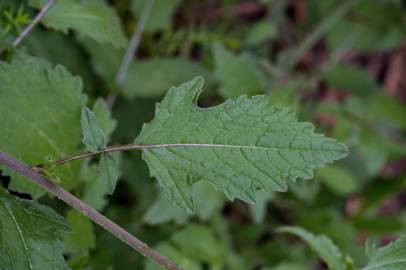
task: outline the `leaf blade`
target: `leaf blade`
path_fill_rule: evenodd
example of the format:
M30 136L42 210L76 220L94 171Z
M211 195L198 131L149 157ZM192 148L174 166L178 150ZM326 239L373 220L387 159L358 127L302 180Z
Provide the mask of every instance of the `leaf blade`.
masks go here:
M91 110L86 107L85 106L82 110L81 122L82 134L82 141L86 146L87 150L94 152L98 151L101 148L106 146L106 141L105 136L103 130L99 126L97 122L95 114Z
M63 247L60 238L62 233L66 233L69 229L68 225L63 219L51 209L34 202L15 198L8 194L4 189L0 187L0 232L0 239L2 243L2 247L0 250L0 265L6 269L26 269L35 270L46 269L69 270L63 258Z
M286 108L271 107L266 96L257 96L250 98L243 96L233 101L229 100L215 107L202 109L195 104L202 90L203 80L200 76L191 81L170 89L166 96L156 108L156 116L152 122L145 124L135 143L140 144L161 146L143 150L143 159L148 163L151 175L157 179L170 200L174 201L188 211L193 212L194 208L191 187L197 181L206 180L214 184L216 188L224 191L229 199L239 198L249 202L255 202L255 192L259 189L281 191L287 191L287 180L294 181L297 177L312 178L314 168L344 157L348 152L345 145L334 140L312 132L314 128L311 124L297 122L292 111Z
M56 158L65 156L75 151L80 140L80 119L81 108L85 101L85 97L82 93L82 80L72 75L62 66L53 67L46 61L36 58L27 57L21 60L10 63L0 63L0 120L2 127L0 134L0 149L20 159L29 164L39 164L45 162L45 157L50 156ZM5 168L5 172L11 176L10 189L24 193L28 193L37 199L45 193L43 189L32 183L23 179L23 177ZM76 164L70 164L58 170L58 175L61 179L62 186L69 189L76 184L74 178L77 172Z
M100 161L100 173L102 180L107 188L107 193L112 194L113 193L118 179L118 164L115 158L110 154L102 154Z
M368 255L370 259L367 265L363 270L400 270L406 268L406 237L402 237L397 240L387 245L387 246L376 249L370 251Z
M49 10L41 21L46 27L67 33L69 29L73 29L92 38L101 43L108 42L117 48L125 47L127 41L121 28L118 16L117 15L114 10L102 1L86 1L64 0L58 0ZM32 7L41 8L46 2L46 0L30 0L29 3Z

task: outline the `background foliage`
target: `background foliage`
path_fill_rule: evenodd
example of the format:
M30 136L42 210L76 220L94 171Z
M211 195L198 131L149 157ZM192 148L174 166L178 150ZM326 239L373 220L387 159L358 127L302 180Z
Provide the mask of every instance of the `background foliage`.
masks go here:
M345 159L316 170L313 180L299 180L284 193L258 192L255 204L250 205L237 200L231 202L211 185L203 182L193 186L195 216L167 201L137 151L102 157L102 163L117 162L119 173L104 180L94 159L72 163L58 172L61 185L187 269L258 269L262 270L311 269L378 269L383 258L390 261L393 254L405 258L405 238L382 249L378 248L405 234L406 222L406 105L406 63L404 5L402 0L267 0L249 1L227 0L155 0L139 49L121 86L116 86L114 79L128 42L144 4L143 0L110 1L94 0L59 0L17 50L9 50L13 40L32 19L45 0L14 1L0 0L0 49L3 53L0 65L0 149L30 163L43 163L48 156L54 158L73 153L79 149L82 105L89 106L88 125L95 119L100 129L98 144L130 144L141 130L142 124L154 118L155 105L171 87L201 75L205 78L205 90L198 101L200 107L213 106L241 95L266 94L273 105L288 106L296 111L299 120L315 123L317 132L324 133L345 143L351 151ZM0 205L0 211L42 211L42 216L25 223L24 230L41 227L45 217L60 221L37 233L57 237L70 226L72 232L63 234L65 266L61 257L62 243L52 238L44 240L44 248L60 269L159 269L109 234L37 187L1 168L3 185L14 197ZM54 212L38 204L16 198L39 199L40 203L51 207L65 217L65 221ZM0 228L3 233L12 220L1 218ZM11 195L0 187L0 202ZM35 261L37 269L47 269L43 261ZM118 180L114 193L115 181L107 188L103 181ZM403 265L395 265L393 269L405 269Z

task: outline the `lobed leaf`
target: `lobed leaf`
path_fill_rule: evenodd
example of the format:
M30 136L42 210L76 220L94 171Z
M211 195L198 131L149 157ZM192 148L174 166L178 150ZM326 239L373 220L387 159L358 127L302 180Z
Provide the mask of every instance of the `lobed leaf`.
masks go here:
M273 107L266 96L256 96L249 98L242 96L235 100L229 100L215 107L205 109L197 107L196 102L202 90L203 80L200 76L177 87L171 88L161 103L157 105L155 119L144 126L135 143L145 145L156 145L143 151L143 159L148 163L151 175L157 179L170 200L174 201L190 212L194 211L191 187L194 183L203 180L211 182L218 189L224 191L229 199L239 198L251 203L255 203L255 193L259 190L287 191L287 180L295 181L297 177L308 179L313 177L313 169L346 156L348 151L345 145L323 135L315 133L313 125L299 122L295 119L293 111L287 108Z

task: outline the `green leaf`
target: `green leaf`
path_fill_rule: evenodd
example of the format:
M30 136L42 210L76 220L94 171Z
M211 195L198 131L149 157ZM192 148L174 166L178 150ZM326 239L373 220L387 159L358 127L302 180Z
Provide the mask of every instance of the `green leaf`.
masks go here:
M66 234L64 238L65 250L73 254L84 253L90 252L88 251L95 246L95 239L92 222L87 218L87 217L80 213L72 209L66 214L66 218L71 226L72 229L71 232Z
M173 261L176 262L177 265L183 269L194 270L202 270L199 263L195 260L189 258L183 254L172 245L167 243L163 243L156 247L156 250L162 254L164 254ZM144 270L164 270L166 269L162 267L151 260L147 260Z
M91 110L86 107L85 106L82 110L81 122L82 136L83 136L82 141L86 146L87 150L92 151L90 152L95 152L106 146L106 142L105 137L103 130L99 127L97 123L95 114Z
M309 269L304 266L304 265L296 263L282 263L272 268L265 268L261 270L305 270Z
M374 94L379 90L379 86L374 77L365 70L355 66L340 64L336 65L324 75L329 86L342 90L352 92L356 94L363 95Z
M60 66L53 68L45 62L32 58L27 58L22 61L15 61L11 64L5 63L0 63L0 121L2 126L0 134L0 149L28 164L39 164L44 162L46 157L60 158L74 152L80 139L80 115L85 99L82 93L82 81L77 77L72 76L64 67ZM7 170L12 177L10 188L17 191L31 194L35 199L46 193L43 189L20 176ZM58 175L65 189L76 185L75 177L77 172L76 164L69 164L58 169Z
M333 242L326 236L322 235L317 236L309 232L302 228L298 227L289 226L285 226L278 229L279 232L293 234L299 237L307 243L313 250L317 252L320 256L327 264L330 270L345 270L346 268L345 258L343 256L341 252Z
M139 97L143 97L147 98L163 96L170 87L191 79L196 76L201 75L205 77L211 86L213 84L212 75L204 66L197 62L182 58L164 57L166 58L156 58L140 59L131 63L129 67L128 72L121 87L122 92L127 98ZM99 44L87 38L84 38L80 40L86 49L91 58L91 63L95 72L103 78L109 87L115 88L115 77L125 51L115 49L107 44Z
M197 63L192 61L180 58L157 58L155 59L151 59L139 61L130 66L125 80L122 86L122 90L125 95L130 98L135 97L153 97L162 96L170 87L192 79L194 77L202 74L205 78L210 79L210 74L204 67Z
M266 215L267 207L268 203L273 196L273 193L269 191L265 192L266 191L260 191L256 193L256 203L252 205L250 205L250 212L256 224L259 224L263 222Z
M157 179L170 200L174 201L187 210L193 212L194 208L191 186L201 180L209 181L218 189L225 192L229 199L239 198L251 203L255 202L255 191L263 190L287 191L287 180L295 181L297 177L308 179L313 177L313 169L346 156L348 151L345 145L335 140L313 132L314 128L312 124L296 122L293 111L287 108L273 107L266 96L257 96L250 98L243 96L235 100L229 100L222 104L212 108L203 109L195 105L203 86L203 78L197 77L191 81L170 89L161 103L157 105L155 119L144 126L135 143L139 144L160 146L143 150L143 159L148 163L151 175Z
M222 45L218 43L213 46L213 52L216 69L216 75L221 84L220 93L224 98L236 98L243 94L252 95L258 94L263 92L265 84L263 76L257 68L252 58L249 54L236 55L229 51Z
M92 0L85 1L71 0L58 0L48 11L41 21L46 27L67 33L69 29L73 29L96 40L101 43L108 42L117 48L126 46L127 41L121 28L119 18L114 10L102 1ZM46 0L29 0L30 5L38 9L45 5Z
M176 7L180 2L180 0L155 0L148 20L145 27L145 31L155 31L164 29L169 27L170 23L171 17ZM139 19L142 11L145 4L145 0L132 0L132 9Z
M172 204L168 204L168 203L163 193L160 193L155 201L147 210L143 217L143 222L150 225L158 225L166 223L172 221L178 224L185 224L189 217L189 214L185 212L182 208L176 205Z
M107 187L104 182L100 175L99 171L100 167L96 164L89 165L87 164L83 164L78 178L85 183L84 191L83 195L81 199L92 207L99 211L103 209L107 203L106 197L107 191Z
M172 243L180 249L182 253L188 255L188 257L201 261L206 262L213 265L220 264L224 261L226 253L226 249L220 240L209 227L203 225L199 225L191 224L171 237Z
M401 270L406 269L406 237L402 237L397 240L391 243L384 247L380 248L373 248L369 247L368 253L369 261L367 265L363 270Z
M112 194L113 193L118 179L118 163L114 156L110 154L103 154L101 155L100 164L100 173L103 183L106 185L108 194Z
M220 192L216 190L211 183L205 182L197 182L193 187L194 200L196 207L196 213L200 220L205 221L209 220L222 206L224 201L224 196ZM168 204L168 203L163 192L161 192L155 201L147 211L143 217L143 221L151 225L157 225L173 221L177 224L184 224L191 216L182 209L182 208L175 204Z
M116 120L112 118L111 111L108 106L106 102L102 98L98 98L94 104L93 105L93 111L95 115L98 124L105 135L106 139L108 142L111 135L115 129L117 124Z
M357 190L360 184L350 170L345 167L334 165L328 165L324 167L317 170L317 178L332 190L338 194L342 195L346 195L351 193Z
M223 243L208 226L191 224L173 235L169 241L158 245L157 250L161 252L177 263L181 267L184 269L202 269L199 263L203 262L210 266L209 269L224 269L225 260L227 257L227 249ZM151 261L148 261L145 269L163 269Z
M69 227L62 217L49 208L32 201L18 199L8 194L4 189L0 187L0 241L1 245L0 252L0 263L1 269L22 269L41 270L46 269L65 270L69 269L64 261L63 252L63 246L60 239L64 233L69 232Z
M245 44L253 46L258 45L266 41L275 37L276 37L277 33L277 28L274 22L268 19L264 19L254 24L249 30L245 39Z

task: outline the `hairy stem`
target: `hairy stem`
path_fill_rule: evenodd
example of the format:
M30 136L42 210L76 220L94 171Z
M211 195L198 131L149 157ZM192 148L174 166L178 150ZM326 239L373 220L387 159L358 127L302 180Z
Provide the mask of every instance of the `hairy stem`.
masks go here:
M122 84L126 75L130 64L138 48L141 38L143 32L150 15L152 7L154 3L154 0L145 0L143 9L139 20L135 30L131 38L130 43L124 56L120 67L116 75L115 81L118 85Z
M127 232L115 223L94 209L59 186L50 181L33 169L13 157L6 154L7 153L0 152L0 162L15 171L24 176L29 180L39 185L66 203L98 224L118 238L148 258L154 261L163 267L170 270L183 270L173 262L167 258L151 248L146 244Z
M12 44L13 48L16 48L23 40L23 39L27 37L28 35L35 27L45 15L47 12L55 2L55 0L48 0L46 4L43 6L39 12L32 21L22 32L14 41Z

